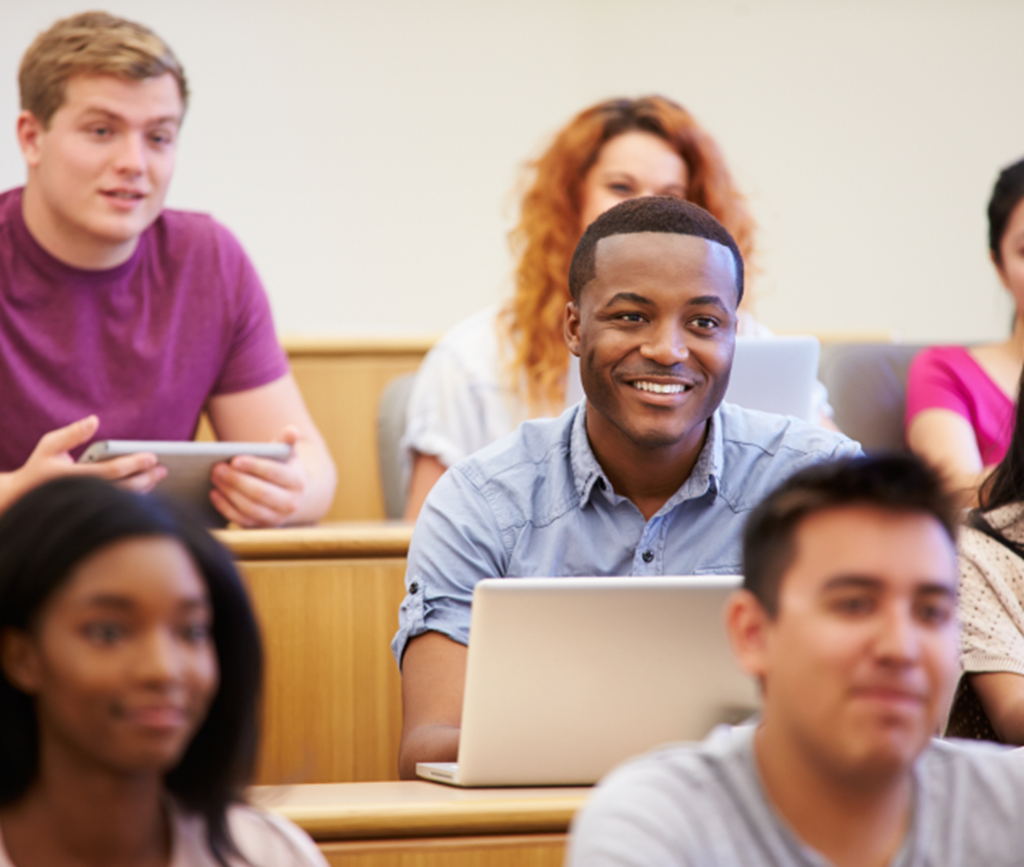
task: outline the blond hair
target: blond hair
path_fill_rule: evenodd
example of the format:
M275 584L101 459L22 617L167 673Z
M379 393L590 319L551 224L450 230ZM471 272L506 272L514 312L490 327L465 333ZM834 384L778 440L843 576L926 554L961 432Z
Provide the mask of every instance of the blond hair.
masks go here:
M94 10L60 20L38 36L23 56L18 77L22 109L30 112L46 127L63 102L67 83L75 74L112 75L137 81L170 73L178 85L183 107L187 106L188 88L183 68L167 44L151 30L140 24Z

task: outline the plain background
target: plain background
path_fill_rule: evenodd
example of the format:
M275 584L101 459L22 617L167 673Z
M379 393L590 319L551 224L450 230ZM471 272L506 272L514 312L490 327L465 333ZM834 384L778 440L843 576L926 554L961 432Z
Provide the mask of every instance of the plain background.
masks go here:
M1020 52L1024 5L1018 0L777 0L726 2L707 0L190 0L117 0L105 8L149 25L170 43L186 67L193 93L168 205L211 212L239 236L264 278L282 333L328 334L439 331L509 292L511 264L505 237L515 218L515 185L523 164L578 110L605 97L661 92L686 105L719 141L760 222L758 274L752 286L758 318L776 330L894 329L910 341L978 341L1007 334L1013 309L988 261L985 206L998 169L1024 155ZM57 18L89 7L69 0L0 1L0 190L23 183L24 169L14 136L17 65L30 40Z

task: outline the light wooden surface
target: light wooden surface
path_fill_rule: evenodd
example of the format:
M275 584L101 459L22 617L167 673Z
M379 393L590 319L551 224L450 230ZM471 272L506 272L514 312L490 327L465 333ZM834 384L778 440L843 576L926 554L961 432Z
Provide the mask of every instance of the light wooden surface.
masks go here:
M590 793L590 787L559 787L463 789L422 781L402 781L275 787L255 787L249 792L255 804L289 818L317 840L388 839L402 837L425 837L564 832Z
M337 495L325 520L379 520L386 515L379 474L379 457L377 445L377 412L382 391L392 379L417 369L422 358L436 339L436 334L404 337L357 337L337 338L287 337L281 341L289 356L291 367L307 405L332 454L338 470Z
M574 814L580 809L591 791L585 788L460 789L424 782L397 782L255 788L249 791L254 803L293 820L316 840L330 864L348 867L560 867L564 859L565 833Z
M397 612L404 595L405 557L348 559L243 560L239 565L249 587L263 634L266 662L262 742L256 780L261 783L296 783L392 780L397 778L397 753L401 724L400 674L390 651L390 642L397 628Z
M566 838L564 834L524 835L331 843L320 843L320 848L331 867L563 867Z
M215 537L229 548L238 560L292 560L336 558L406 557L413 527L411 523L399 521L354 521L350 522L332 522L309 527L241 530L214 530Z

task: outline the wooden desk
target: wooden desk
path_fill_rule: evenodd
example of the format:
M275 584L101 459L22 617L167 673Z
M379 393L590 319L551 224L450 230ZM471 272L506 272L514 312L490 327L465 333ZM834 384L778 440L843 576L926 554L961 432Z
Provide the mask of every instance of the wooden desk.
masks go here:
M573 816L589 795L589 788L458 789L425 782L398 782L253 788L250 793L255 803L291 819L316 839L329 862L337 867L502 867L561 867L564 853L565 833Z
M266 660L262 742L256 782L270 784L395 780L397 776L397 754L401 725L401 680L389 644L397 628L397 612L404 595L405 557L413 527L398 523L355 524L274 530L217 531L216 536L234 551L253 600L263 635Z

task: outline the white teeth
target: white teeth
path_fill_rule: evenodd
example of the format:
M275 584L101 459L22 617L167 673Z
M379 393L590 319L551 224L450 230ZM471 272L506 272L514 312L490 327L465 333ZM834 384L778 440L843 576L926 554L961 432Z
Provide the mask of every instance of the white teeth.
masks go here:
M631 384L636 388L653 393L666 394L676 394L687 390L687 387L681 384L663 384L644 381L638 381Z

